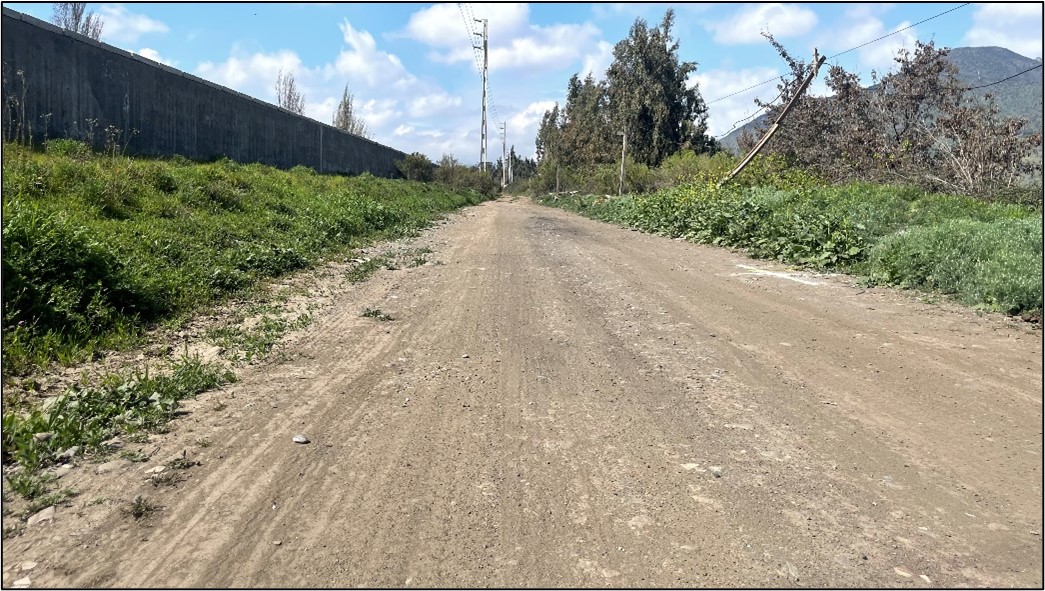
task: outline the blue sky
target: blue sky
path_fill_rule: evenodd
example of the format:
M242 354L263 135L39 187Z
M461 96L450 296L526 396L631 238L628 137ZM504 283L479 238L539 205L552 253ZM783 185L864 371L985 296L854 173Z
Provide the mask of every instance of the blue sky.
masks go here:
M88 6L104 18L103 41L270 102L275 102L274 84L279 70L292 71L307 99L306 115L328 123L346 83L377 141L408 152L419 151L435 159L448 152L467 164L479 161L481 81L470 39L479 26L472 18L487 18L490 30L490 151L499 155L501 140L497 127L506 121L508 140L522 156L533 155L533 138L543 112L563 98L570 75L591 71L600 78L612 59L612 46L625 37L636 17L656 26L669 6L676 10L675 37L680 40L680 58L699 63L692 79L707 102L784 73L785 65L758 32L767 27L793 54L810 57L814 47L830 56L955 7L961 3L772 3L680 4L478 3L452 4L228 3L93 3ZM987 3L971 4L830 61L869 77L871 70L887 71L897 49L933 39L940 46L1002 46L1032 58L1042 56L1042 3ZM737 120L754 111L753 98L773 99L776 85L770 84L709 104L710 132L721 135ZM46 20L50 19L51 4L5 3L6 7ZM815 95L825 92L822 80L810 89Z

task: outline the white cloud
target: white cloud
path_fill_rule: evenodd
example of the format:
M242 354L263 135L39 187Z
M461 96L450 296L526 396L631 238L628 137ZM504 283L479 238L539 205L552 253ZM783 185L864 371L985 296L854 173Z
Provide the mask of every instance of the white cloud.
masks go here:
M917 28L906 29L912 24L906 20L889 29L875 14L877 7L862 5L851 8L845 12L842 22L836 26L837 33L832 35L826 45L835 50L841 50L860 45L894 32L898 33L858 49L856 53L861 67L875 70L881 74L889 70L895 65L894 57L899 49L913 50L917 40Z
M149 48L141 48L136 53L146 58L168 66L175 67L177 63L175 60L170 60L162 57L157 50Z
M293 73L299 88L303 90L302 80L309 75L296 52L286 50L270 53L245 54L234 45L231 56L223 63L203 62L197 66L195 74L214 82L271 102L275 102L275 83L279 72Z
M333 114L340 101L340 95L336 96L328 96L319 101L312 100L306 95L305 115L313 119L324 123L331 124L333 118Z
M490 34L488 53L490 71L525 68L544 68L570 65L596 49L600 30L591 23L572 24L534 25L529 23L529 7L524 4L473 4L463 10L452 4L439 4L414 13L402 34L433 48L428 57L436 62L450 64L476 62L475 50L468 44L467 37L471 34L475 45L481 45L481 38L468 31L481 32L483 26L471 18L488 19Z
M593 25L586 23L579 25L554 25L547 27L533 26L530 35L513 38L508 45L491 48L489 55L489 71L504 69L559 66L574 62L583 56L587 47L594 45L599 35L599 30Z
M962 38L964 43L971 46L1000 46L1025 56L1033 58L1042 57L1042 4L1038 3L979 4L973 15L973 25Z
M369 32L353 28L349 21L345 20L338 26L342 32L343 40L349 47L341 51L333 64L325 68L324 75L329 79L336 76L347 78L349 82L363 83L372 88L383 86L396 85L400 89L404 89L415 81L414 77L407 72L400 59L393 54L377 49L375 40Z
M538 101L529 104L522 110L510 116L507 121L507 130L509 143L515 146L516 154L524 158L534 158L535 150L534 140L545 112L552 109L556 101Z
M462 100L460 97L452 96L442 91L433 94L420 96L409 100L407 113L412 117L423 117L432 116L443 112L449 109L461 106Z
M816 14L811 10L789 4L769 3L749 6L742 9L733 16L725 20L705 23L705 27L714 33L714 41L723 44L761 43L765 41L760 32L766 30L773 34L775 38L780 39L802 35L812 30L818 22Z
M756 84L778 77L781 73L774 68L758 67L738 70L712 69L691 76L689 80L690 86L694 83L698 83L701 94L706 101L716 101L708 105L708 125L710 134L716 136L727 133L737 121L757 111L758 107L752 102L756 97L766 101L772 100L778 93L775 83L771 82L749 90L743 90ZM734 93L739 93L720 100L715 100ZM737 123L737 127L743 126L746 122Z
M452 3L445 3L435 5L412 14L403 35L433 47L446 48L455 48L463 45L467 48L467 39L470 34L482 32L482 24L472 19L487 19L492 38L508 36L525 31L529 16L529 9L526 4L514 3L457 5ZM472 35L473 45L481 45L481 37L478 35ZM471 49L467 49L467 55L471 56Z
M590 72L597 80L605 78L606 71L613 61L613 45L605 41L599 41L594 51L591 52L584 56L582 66L579 73L583 79Z
M341 47L325 61L306 64L296 52L286 49L252 52L234 45L225 60L200 63L193 72L199 76L271 103L275 102L274 84L279 71L292 72L299 88L306 98L305 116L328 124L347 84L353 96L356 112L366 123L375 141L408 152L419 151L436 160L444 153L455 153L462 162L473 163L478 159L479 93L462 95L457 91L451 92L434 82L414 76L396 55L383 49L381 40L344 20L336 30L333 22L317 33L341 41ZM490 148L493 153L496 135L492 133ZM505 105L500 105L502 111L512 111Z
M100 7L99 14L103 21L102 40L106 42L116 44L125 43L129 44L136 43L142 35L156 33L166 33L170 30L166 24L152 19L142 14L131 13L127 11L126 7L120 4L105 4Z
M371 99L364 102L359 106L364 121L372 128L380 128L402 116L402 112L396 109L398 103L397 99L391 98L383 98L381 99Z

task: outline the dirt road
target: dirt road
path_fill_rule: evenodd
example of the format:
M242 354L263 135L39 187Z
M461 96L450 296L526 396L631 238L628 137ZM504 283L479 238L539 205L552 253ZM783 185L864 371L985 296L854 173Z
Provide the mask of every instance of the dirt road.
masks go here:
M1032 326L882 289L862 289L849 278L797 273L722 250L615 228L519 199L473 207L421 238L441 264L381 273L341 293L287 349L291 360L249 368L233 386L201 396L158 442L169 455L184 449L202 463L177 487L155 488L142 478L148 463L81 478L82 502L3 544L5 565L34 560L32 586L342 587L355 586L525 587L636 586L1042 586L1042 333ZM139 523L120 513L116 502L142 494L165 508ZM369 306L393 315L392 323L359 316ZM312 439L306 446L290 442L298 432Z

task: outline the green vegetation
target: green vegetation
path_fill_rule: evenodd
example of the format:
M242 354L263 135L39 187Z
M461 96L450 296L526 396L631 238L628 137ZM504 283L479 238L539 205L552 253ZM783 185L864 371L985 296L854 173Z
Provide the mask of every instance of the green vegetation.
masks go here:
M23 413L7 407L2 419L2 456L4 465L14 462L31 471L54 463L62 453L75 446L80 446L81 452L100 449L102 443L117 434L161 430L177 413L179 401L234 380L235 376L223 367L202 362L197 358L183 358L172 366L170 374L151 376L148 370L107 376L99 387L74 387L65 394L48 400L46 404Z
M133 517L137 522L144 518L159 510L161 507L148 501L144 496L138 494L130 503L128 507L122 509L125 515Z
M363 317L370 318L374 318L383 322L392 321L395 319L390 315L383 312L379 308L375 309L367 307L369 308L365 308L361 315Z
M238 361L241 354L244 361L250 362L268 354L288 331L307 327L312 321L311 314L303 313L293 320L265 315L261 316L252 328L244 328L233 323L229 323L206 332L206 339L226 350L225 358Z
M1041 318L1042 304L1042 211L1012 204L986 203L968 197L929 193L919 189L856 183L829 187L801 171L781 167L772 159L758 159L741 176L738 183L719 189L713 180L681 185L650 194L605 199L579 195L541 198L543 203L574 211L592 218L666 236L743 249L754 257L775 259L812 268L839 270L865 276L869 283L924 289L953 295L961 302L984 309Z
M323 176L301 166L288 172L257 164L242 165L226 160L202 165L177 157L163 161L92 154L80 142L52 139L42 154L14 144L5 145L3 156L3 376L10 377L56 361L66 364L88 359L100 351L130 346L151 323L180 318L252 286L260 280L308 267L325 257L377 240L411 234L442 213L486 199L463 183L449 186L374 178Z

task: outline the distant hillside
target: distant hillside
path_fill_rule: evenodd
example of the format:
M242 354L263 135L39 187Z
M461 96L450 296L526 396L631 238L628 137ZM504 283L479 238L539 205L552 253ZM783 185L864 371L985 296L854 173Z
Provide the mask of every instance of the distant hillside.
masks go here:
M1001 47L963 47L951 49L947 57L958 69L958 79L970 87L988 84L1009 77L1041 63L1040 59L1031 59ZM1043 110L1043 82L1042 69L1021 75L1002 83L975 92L979 94L991 93L995 95L1001 116L1022 117L1028 119L1027 132L1043 132L1042 114ZM762 115L734 131L720 141L725 148L733 152L738 152L737 142L744 129L754 130L765 122L766 116Z

